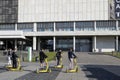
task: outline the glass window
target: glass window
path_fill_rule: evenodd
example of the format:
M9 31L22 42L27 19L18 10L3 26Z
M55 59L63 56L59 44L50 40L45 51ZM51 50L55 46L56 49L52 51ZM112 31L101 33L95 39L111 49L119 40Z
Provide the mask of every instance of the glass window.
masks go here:
M19 23L17 26L18 31L19 30L23 30L25 32L32 32L33 30L33 23Z
M116 30L116 21L97 21L96 24L96 29L99 30L108 30L113 31L111 30Z
M54 31L54 23L50 22L46 22L42 23L37 23L37 31Z
M86 21L82 21L80 22L76 22L76 31L93 31L94 29L94 22L89 21L85 22Z
M0 30L15 30L15 24L0 24Z
M56 30L59 31L73 31L74 26L73 22L57 22L56 25Z
M66 51L70 49L71 48L73 48L73 39L71 38L61 38L59 39L60 38L56 39L56 50L60 50L59 49Z

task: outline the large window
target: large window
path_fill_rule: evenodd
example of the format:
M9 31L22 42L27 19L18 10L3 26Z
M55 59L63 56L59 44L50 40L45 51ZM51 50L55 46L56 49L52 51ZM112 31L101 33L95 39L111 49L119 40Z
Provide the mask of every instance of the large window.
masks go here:
M93 31L94 29L94 22L89 21L85 22L86 21L82 21L80 22L76 22L76 31Z
M110 30L111 31L116 30L116 21L97 21L96 24L96 29L99 30Z
M65 38L61 37L63 38L56 38L56 50L60 50L59 49L66 51L70 49L71 48L73 48L73 39L71 38Z
M47 23L37 23L37 31L54 31L54 23L50 22L45 22Z
M73 31L74 27L72 26L74 26L73 22L57 22L56 25L56 30L59 31Z
M33 30L33 23L19 23L17 27L18 30L23 30L25 32L32 32Z
M0 24L0 30L15 30L15 24Z

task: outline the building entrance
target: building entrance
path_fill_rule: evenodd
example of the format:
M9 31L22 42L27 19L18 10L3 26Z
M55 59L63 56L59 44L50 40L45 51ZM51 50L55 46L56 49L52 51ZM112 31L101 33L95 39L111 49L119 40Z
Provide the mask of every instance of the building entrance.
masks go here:
M75 48L76 46L76 51L79 52L91 52L92 50L92 39L90 38L86 39L88 38L77 38L76 40L76 44Z

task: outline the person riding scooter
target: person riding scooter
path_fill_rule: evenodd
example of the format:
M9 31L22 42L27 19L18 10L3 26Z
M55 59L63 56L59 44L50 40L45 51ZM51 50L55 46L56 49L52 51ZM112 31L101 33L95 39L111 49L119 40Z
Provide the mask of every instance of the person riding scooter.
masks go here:
M45 60L47 57L47 56L43 51L43 49L41 49L41 51L39 53L40 67L43 68L44 68L44 64Z
M58 65L60 65L60 60L62 57L62 53L60 49L56 54L57 64Z
M16 51L15 49L12 53L12 66L13 68L17 68L17 60L18 56L16 55Z
M73 69L74 67L74 60L73 62L74 58L78 57L73 53L73 50L71 48L68 53L68 58L70 62L69 67L69 69Z

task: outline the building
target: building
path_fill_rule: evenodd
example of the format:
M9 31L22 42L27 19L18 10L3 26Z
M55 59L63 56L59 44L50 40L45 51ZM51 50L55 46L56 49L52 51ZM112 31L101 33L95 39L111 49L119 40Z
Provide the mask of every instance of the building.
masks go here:
M120 0L0 0L0 48L1 50L7 48L19 48L17 49L25 50L30 46L35 50L40 50L38 49L42 48L50 50L58 50L56 49L68 50L69 48L73 48L73 50L80 52L103 52L120 51L120 20L119 22L120 16Z

